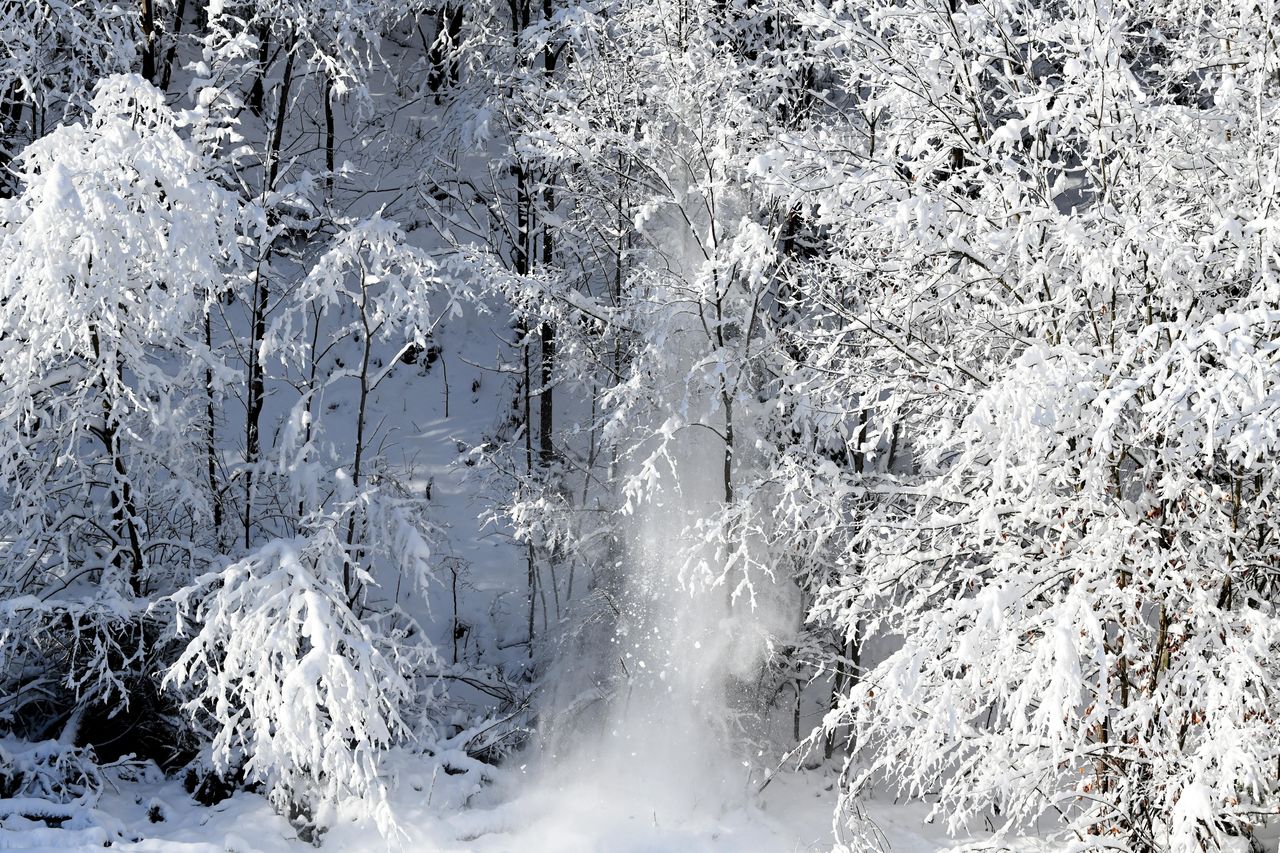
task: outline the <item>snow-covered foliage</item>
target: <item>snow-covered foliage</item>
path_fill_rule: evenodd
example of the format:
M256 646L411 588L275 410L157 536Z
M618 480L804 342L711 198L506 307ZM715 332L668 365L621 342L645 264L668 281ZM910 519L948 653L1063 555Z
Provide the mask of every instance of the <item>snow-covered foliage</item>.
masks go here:
M92 750L79 748L54 740L33 743L6 737L0 740L0 834L0 840L12 833L34 846L45 842L55 844L67 837L88 846L104 846L116 840L94 811L105 786L104 774L97 765Z
M366 78L377 61L380 36L383 29L407 11L404 5L383 0L364 0L357 2L316 2L312 0L283 2L276 1L255 3L255 18L287 30L292 38L306 45L305 60L319 68L333 82L339 95L352 88L364 86Z
M0 793L10 809L19 808L13 801L43 802L89 809L95 804L103 786L103 781L89 751L53 741L31 743L5 738L0 744L0 764L4 769L0 777Z
M278 807L308 809L311 817L327 822L344 794L372 800L380 829L389 831L395 826L386 810L384 786L379 775L379 755L407 736L404 715L415 697L409 670L418 662L390 644L397 638L378 635L353 609L343 578L352 574L353 561L335 518L324 518L293 540L274 540L219 573L207 575L175 596L181 611L190 598L205 596L192 610L200 626L171 671L173 681L197 683L187 707L197 715L210 711L215 729L212 745L219 770L230 770L240 760L250 778L264 782ZM357 580L371 582L367 573L358 573Z
M134 7L91 0L68 0L64 2L7 3L0 12L0 90L3 94L3 108L0 112L7 140L21 138L16 129L26 123L28 133L42 134L44 124L54 125L65 109L84 106L99 79L110 74L128 72L139 58L135 39L137 24Z

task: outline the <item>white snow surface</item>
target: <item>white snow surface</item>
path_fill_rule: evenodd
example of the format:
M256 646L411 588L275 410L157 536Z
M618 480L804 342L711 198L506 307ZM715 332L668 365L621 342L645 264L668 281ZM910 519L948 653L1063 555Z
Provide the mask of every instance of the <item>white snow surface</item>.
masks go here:
M822 851L832 849L831 812L835 798L828 770L781 774L759 794L745 792L737 802L686 802L677 810L654 780L643 776L604 783L562 767L539 771L530 766L484 770L491 783L481 783L476 770L453 774L447 758L402 754L395 759L398 784L391 803L403 835L390 847L425 853L468 851L501 853L657 853ZM127 851L176 851L180 853L278 853L311 849L259 794L240 792L211 808L195 804L177 780L161 778L158 773L143 773L141 779L126 782L116 777L94 812L92 824L78 830L37 828L8 820L0 822L0 850L101 850L104 839L114 839L113 849ZM907 852L943 850L951 844L919 824L922 808L874 802L869 806L893 850ZM323 849L338 851L386 851L388 846L371 821L343 814L323 837Z

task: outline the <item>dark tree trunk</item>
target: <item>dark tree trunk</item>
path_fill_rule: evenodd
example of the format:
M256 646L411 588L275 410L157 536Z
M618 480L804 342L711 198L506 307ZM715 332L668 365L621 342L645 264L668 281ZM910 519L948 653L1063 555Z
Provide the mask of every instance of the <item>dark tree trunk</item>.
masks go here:
M179 0L174 15L173 32L174 40L166 53L161 73L160 89L167 91L171 81L172 68L176 57L177 47L176 37L181 31L183 25L186 6L186 0Z
M154 82L156 69L155 62L154 5L152 0L141 0L141 23L143 34L142 57L142 75L148 82Z
M459 78L460 68L456 50L460 40L464 14L463 5L455 3L445 3L437 9L435 16L436 32L428 54L430 69L427 80L428 88L434 93L438 93L447 86L457 85Z
M249 105L254 114L261 115L264 108L265 94L265 85L264 81L270 56L270 30L265 24L259 27L259 58L257 75L249 93Z
M141 540L137 527L137 511L120 443L118 426L112 403L112 394L105 369L99 386L102 394L103 425L98 434L109 456L112 470L112 482L109 497L117 542L113 562L118 568L127 570L130 589L135 596L141 596L144 564ZM103 356L99 334L96 326L90 329L91 344L95 359L101 364ZM123 367L117 362L115 368L118 377L123 375Z
M539 446L540 463L544 469L549 468L555 460L553 423L554 407L553 377L556 346L554 325L549 321L544 321L540 326L540 349ZM554 258L554 242L548 226L543 228L542 263L550 267ZM550 211L554 205L554 192L549 186L543 192L545 209Z
M522 166L516 168L517 191L516 196L516 214L517 222L513 260L516 273L522 276L529 275L531 263L528 238L531 229L529 181L527 170ZM524 431L526 478L531 478L533 470L532 418L531 405L531 369L528 325L523 316L516 327L522 352L522 393L521 408ZM533 652L537 581L537 574L534 548L531 542L526 547L528 605L528 654L532 658Z
M361 485L367 415L368 397L370 392L369 377L369 368L372 351L372 338L374 331L370 324L367 296L367 283L362 273L360 284L361 293L362 351L359 378L359 389L354 456L352 470L352 488L357 491ZM350 606L355 606L360 594L360 585L352 560L357 531L356 514L353 510L348 522L346 543L349 549L344 564L344 589Z
M246 456L244 526L244 540L246 548L251 545L252 537L254 468L260 456L260 421L265 399L265 375L259 352L261 344L265 337L269 294L266 271L270 258L270 249L266 248L254 284L251 312L251 338L249 342L248 391L246 426ZM267 153L264 193L274 186L279 173L284 125L291 86L294 60L293 44L291 42L280 90L275 124Z
M223 515L217 477L217 464L214 380L212 369L207 369L205 374L207 403L207 448L206 446L208 484L211 498L215 541L220 543ZM205 345L212 352L212 340L211 321L207 310L204 320Z
M332 203L333 197L335 162L334 152L335 144L335 120L333 106L333 99L334 95L332 79L326 74L324 81L323 100L326 131L325 142L325 158L326 172L325 181L327 197L325 201Z

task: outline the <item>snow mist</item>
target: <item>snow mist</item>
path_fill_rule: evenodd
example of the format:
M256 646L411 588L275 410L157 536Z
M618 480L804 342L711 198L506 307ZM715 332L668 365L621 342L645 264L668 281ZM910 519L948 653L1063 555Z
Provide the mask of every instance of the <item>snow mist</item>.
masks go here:
M613 624L583 644L598 657L595 673L566 674L563 684L576 683L575 691L564 691L542 732L546 763L538 769L540 786L555 792L546 804L561 813L548 822L575 830L563 843L641 842L636 833L694 832L713 837L731 814L748 807L762 777L755 755L745 745L761 733L742 728L756 723L753 715L739 714L764 660L775 614L740 597L734 602L724 584L713 583L715 545L698 540L698 520L714 513L723 500L720 475L722 446L710 431L685 429L677 439L652 494L636 509L618 571ZM581 648L570 658L582 667ZM582 710L595 700L595 714Z
M750 763L737 754L746 735L736 711L766 655L768 635L766 614L740 597L734 602L722 576L722 553L700 533L699 521L711 516L722 501L722 442L707 430L686 429L671 450L671 463L651 501L637 510L624 579L623 607L613 644L626 689L614 699L605 739L605 760L610 772L644 786L654 811L724 809L743 804L752 785Z
M760 550L738 535L733 484L751 469L755 397L728 377L746 369L732 353L751 323L707 308L731 304L740 296L718 247L734 244L735 227L710 222L710 211L731 222L742 203L729 188L717 199L704 195L708 177L681 160L663 164L671 195L647 208L635 223L648 242L631 280L640 324L655 331L649 345L632 353L631 373L644 383L646 405L617 412L608 430L625 451L614 471L625 498L621 540L602 572L594 606L599 628L586 631L563 657L565 670L548 679L558 689L542 732L550 782L580 788L579 800L597 821L608 811L619 828L638 818L657 831L678 826L715 835L729 813L747 807L762 778L762 761L773 761L784 750L767 748L770 713L758 687L772 638L794 635L799 608L788 584L778 583L746 551Z
M668 390L669 406L621 465L638 485L632 497L625 537L602 608L606 627L583 640L566 656L575 668L595 657L595 672L562 673L556 680L561 690L542 738L551 762L544 769L549 785L578 790L576 800L611 832L639 819L656 832L677 826L714 835L725 817L748 806L763 777L760 758L772 762L782 750L760 751L767 736L768 714L755 689L773 637L793 633L798 609L785 586L757 573L749 595L738 586L741 576L728 563L720 514L726 505L724 418L718 396L689 376L697 373L701 329L695 315L674 308L664 364L654 366L658 386ZM582 710L595 702L594 715Z

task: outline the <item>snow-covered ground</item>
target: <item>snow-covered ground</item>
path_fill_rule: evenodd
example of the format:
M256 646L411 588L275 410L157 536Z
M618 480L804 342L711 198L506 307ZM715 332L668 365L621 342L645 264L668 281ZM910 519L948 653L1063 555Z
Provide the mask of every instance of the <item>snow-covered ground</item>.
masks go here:
M422 756L400 756L399 785L391 800L400 826L402 849L427 853L482 850L494 853L708 853L781 853L828 850L832 847L831 812L834 796L829 772L782 774L762 792L736 803L691 803L678 820L660 816L648 795L662 801L662 791L638 791L624 778L611 785L588 783L555 772L537 773L528 767L486 771L491 781L481 783L475 771L460 773L446 762ZM261 796L243 791L210 808L194 803L178 781L143 772L140 779L124 782L117 777L93 814L93 824L79 829L47 829L21 825L11 818L0 829L0 850L99 850L109 838L114 849L129 851L185 851L189 853L283 853L310 848ZM894 851L936 851L949 846L938 834L920 826L921 809L872 802L870 809ZM337 851L383 851L388 847L371 823L341 815L323 839L324 848Z

